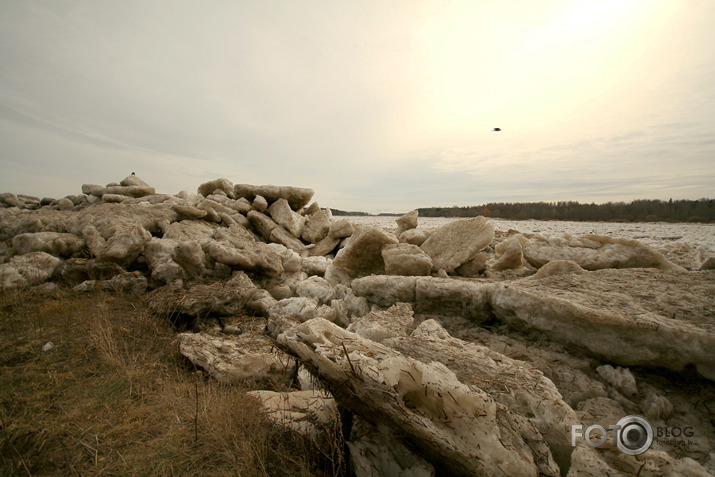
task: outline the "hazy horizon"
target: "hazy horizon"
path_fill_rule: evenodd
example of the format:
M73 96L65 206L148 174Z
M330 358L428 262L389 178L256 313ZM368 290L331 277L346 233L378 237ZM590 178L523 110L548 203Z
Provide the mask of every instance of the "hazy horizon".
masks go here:
M385 211L369 212L359 209L354 209L346 210L326 205L326 207L342 212L353 213L366 213L372 216L386 215L393 216L398 216L406 214L414 210L420 209L443 208L450 209L448 208L459 207L457 208L487 205L489 203L498 203L493 201L470 204L463 204L447 206L442 205L438 206L419 205L408 209L395 211ZM704 201L715 200L715 199L705 197L697 199L680 199L672 198L673 202L680 200ZM606 205L609 201L600 203L573 201L582 204L587 204ZM531 201L522 203L555 203L559 201ZM514 201L500 201L500 203L518 203ZM627 204L641 199L635 199L632 201L621 201ZM458 216L444 216L447 218L462 218ZM664 200L660 199L646 199L649 200L662 200L664 203L671 199ZM622 202L620 201L612 201L611 203ZM489 218L501 218L497 216ZM438 216L429 216L433 218ZM555 220L563 220L561 219L552 219Z
M492 202L577 201L583 203L628 202L639 199L701 199L715 196L715 2L699 0L557 0L485 2L458 1L374 2L224 2L184 3L39 0L3 2L0 8L0 191L54 197L79 193L82 183L107 184L134 172L162 193L194 192L201 183L223 176L236 183L292 185L313 188L320 206L373 213L402 212L421 207L467 206Z

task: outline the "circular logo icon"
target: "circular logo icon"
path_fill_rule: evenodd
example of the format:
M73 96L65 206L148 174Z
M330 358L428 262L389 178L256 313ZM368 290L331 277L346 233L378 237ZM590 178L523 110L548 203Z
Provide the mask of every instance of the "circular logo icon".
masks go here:
M634 456L639 455L647 451L650 447L653 441L653 429L649 421L640 416L629 415L621 419L617 424L621 428L618 428L616 441L618 449L625 454Z

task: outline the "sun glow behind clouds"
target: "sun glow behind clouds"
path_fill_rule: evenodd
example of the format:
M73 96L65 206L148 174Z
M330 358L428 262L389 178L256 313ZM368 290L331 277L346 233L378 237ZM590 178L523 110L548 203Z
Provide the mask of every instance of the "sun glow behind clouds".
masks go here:
M557 127L575 130L574 122L588 112L603 107L604 102L618 102L616 96L633 85L626 72L632 64L645 61L640 55L648 42L654 41L655 32L677 7L677 3L648 0L516 2L450 4L424 28L422 39L425 51L423 68L428 86L425 96L430 112L428 130L439 131L443 139L457 139L501 125L506 130L520 130L521 134L538 136L546 129Z
M633 23L634 18L638 12L636 7L645 2L636 0L593 0L589 1L578 1L565 4L563 10L557 12L547 21L534 31L535 35L527 40L534 52L544 48L557 48L561 46L574 47L594 41L598 42L607 40L607 34L618 34L621 29ZM568 44L564 43L568 38Z

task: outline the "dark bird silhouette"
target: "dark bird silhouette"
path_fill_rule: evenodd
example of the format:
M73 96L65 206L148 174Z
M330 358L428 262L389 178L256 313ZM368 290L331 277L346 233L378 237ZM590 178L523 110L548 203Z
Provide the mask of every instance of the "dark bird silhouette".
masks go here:
M497 127L492 130L495 132L500 132L501 130L501 128Z

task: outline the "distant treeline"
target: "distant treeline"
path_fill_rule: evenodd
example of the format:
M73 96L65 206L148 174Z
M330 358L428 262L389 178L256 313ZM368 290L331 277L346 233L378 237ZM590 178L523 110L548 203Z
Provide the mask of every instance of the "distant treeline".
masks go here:
M618 202L610 202L603 204L583 204L573 201L522 203L489 203L482 205L458 207L440 207L418 208L420 217L471 217L481 215L492 217L510 219L564 220L583 221L626 221L630 222L655 221L688 222L715 222L715 204L713 199L688 200L671 200L667 201L655 200L636 200L630 203Z
M333 208L330 208L331 212L333 216L366 216L371 215L365 212L347 211L345 211Z

